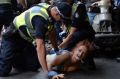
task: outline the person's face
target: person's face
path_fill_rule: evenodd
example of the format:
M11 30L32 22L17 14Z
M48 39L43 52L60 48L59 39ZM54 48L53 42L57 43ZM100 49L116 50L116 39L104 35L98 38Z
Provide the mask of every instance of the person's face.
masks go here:
M81 45L83 46L79 46L74 50L72 58L73 63L74 62L81 61L82 57L84 54L85 52L86 54L87 50L86 46L85 46Z
M55 6L54 9L52 13L52 16L55 21L61 21L61 17L59 12L58 11L58 10Z

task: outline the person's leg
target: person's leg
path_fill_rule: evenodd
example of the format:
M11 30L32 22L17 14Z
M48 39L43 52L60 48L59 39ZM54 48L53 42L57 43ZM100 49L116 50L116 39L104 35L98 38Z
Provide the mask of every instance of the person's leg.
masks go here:
M27 70L34 71L38 70L40 68L40 64L39 63L37 54L36 47L30 43L27 43L25 48L24 49L24 56L26 61L26 65L25 66L27 67L25 67Z
M24 42L24 43L21 47L21 48L24 47L23 51L19 52L20 53L16 56L14 60L15 60L14 65L14 67L20 70L30 71L34 71L39 70L37 69L41 67L40 66L37 55L36 49L32 44L27 42L28 41L23 40Z
M16 51L16 47L20 46L15 44L16 42L14 35L11 35L9 36L6 38L7 37L2 37L1 47L0 50L1 48L0 55L0 76L7 76L10 72L12 68L12 63L15 52L16 53L15 49Z
M13 65L15 69L16 67L16 69L24 71L25 70L26 71L30 70L28 71L33 71L38 69L40 66L38 59L36 50L35 46L31 43L30 43L19 36L20 37L16 37L16 40L20 40L16 42L16 45L19 45L19 48L15 48L18 50L16 50L17 52L14 57L14 60Z
M9 52L9 50L12 51L11 49L12 49L11 45L13 44L11 42L6 40L3 38L1 44L0 58L0 76L4 76L8 75L12 68L11 62L12 63L13 52Z
M86 13L88 14L89 21L91 25L92 25L94 18L97 14L97 13L90 12Z

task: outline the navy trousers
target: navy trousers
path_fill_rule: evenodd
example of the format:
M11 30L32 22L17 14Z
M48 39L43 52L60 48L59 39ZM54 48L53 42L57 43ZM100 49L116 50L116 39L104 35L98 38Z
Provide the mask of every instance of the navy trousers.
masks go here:
M12 35L6 36L5 37L3 36L1 44L0 59L0 76L7 76L10 72L13 66L14 67L19 69L28 70L36 70L40 67L40 63L39 65L37 54L36 51L35 46L32 45L32 44L21 38L18 32L17 30L15 33L8 33Z

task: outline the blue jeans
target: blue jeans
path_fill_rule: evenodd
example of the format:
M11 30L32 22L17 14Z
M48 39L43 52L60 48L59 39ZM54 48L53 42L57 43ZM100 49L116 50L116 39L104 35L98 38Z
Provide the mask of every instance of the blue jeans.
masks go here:
M15 33L6 37L3 37L1 44L0 59L0 76L7 76L10 72L13 66L14 67L19 69L28 70L35 70L39 68L40 66L40 65L38 61L36 50L34 46L32 44L21 38L17 30Z
M97 14L97 13L90 12L86 13L88 14L89 21L91 25L92 25L94 18Z

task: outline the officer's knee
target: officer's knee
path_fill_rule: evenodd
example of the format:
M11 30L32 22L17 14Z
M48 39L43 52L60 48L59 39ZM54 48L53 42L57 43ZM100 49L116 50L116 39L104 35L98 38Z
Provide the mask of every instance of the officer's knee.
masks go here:
M5 67L0 69L0 77L3 77L8 76L12 69L12 67L10 65L9 67Z

